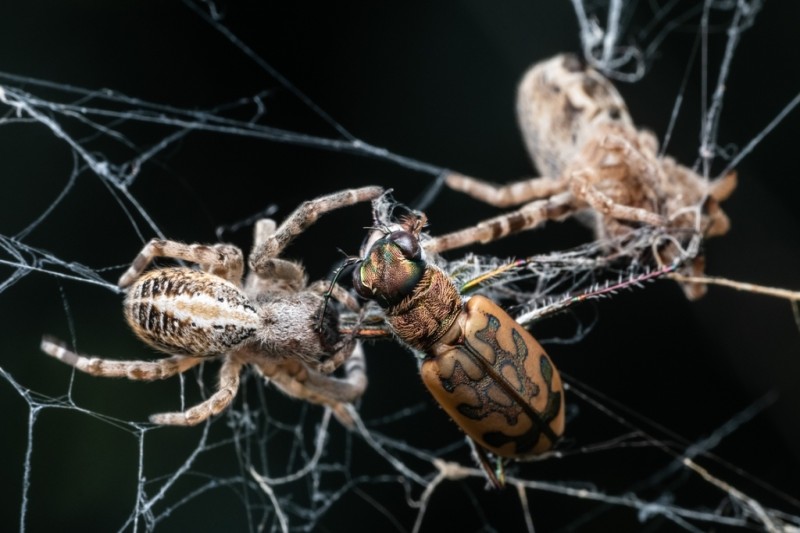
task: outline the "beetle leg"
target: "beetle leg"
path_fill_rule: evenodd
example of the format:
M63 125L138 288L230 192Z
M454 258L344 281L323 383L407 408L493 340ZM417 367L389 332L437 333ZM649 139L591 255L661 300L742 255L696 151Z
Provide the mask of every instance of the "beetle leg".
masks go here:
M494 489L499 489L505 487L505 474L502 460L498 457L497 459L496 468L492 468L492 462L488 452L471 438L466 437L472 451L473 458L483 471L488 481Z

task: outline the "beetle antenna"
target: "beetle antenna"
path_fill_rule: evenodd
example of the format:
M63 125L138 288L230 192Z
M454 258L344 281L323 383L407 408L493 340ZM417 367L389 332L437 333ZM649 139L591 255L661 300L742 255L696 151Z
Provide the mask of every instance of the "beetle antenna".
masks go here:
M320 331L322 330L325 313L327 309L328 302L339 278L343 271L357 262L360 258L352 256L348 256L336 270L333 277L330 285L328 289L324 294L324 302L320 314L316 330Z

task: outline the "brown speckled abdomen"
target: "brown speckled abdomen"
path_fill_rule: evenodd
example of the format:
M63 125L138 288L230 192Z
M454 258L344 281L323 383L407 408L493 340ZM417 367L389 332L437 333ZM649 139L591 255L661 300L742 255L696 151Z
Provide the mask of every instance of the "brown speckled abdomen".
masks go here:
M144 274L128 289L124 304L124 314L130 326L139 338L157 350L168 353L202 357L223 353L252 340L259 325L258 314L244 293L232 283L212 274L183 267L176 267L153 270Z

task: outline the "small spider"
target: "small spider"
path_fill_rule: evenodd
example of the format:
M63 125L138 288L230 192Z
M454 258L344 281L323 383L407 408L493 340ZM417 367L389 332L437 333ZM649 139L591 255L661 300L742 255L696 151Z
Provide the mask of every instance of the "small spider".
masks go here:
M182 412L161 413L149 417L153 423L167 425L195 425L227 408L237 393L241 368L249 363L289 395L331 407L343 423L350 422L344 404L351 403L363 395L366 385L363 351L353 336L340 334L338 314L334 307L324 305L329 284L321 281L308 285L302 265L277 257L289 243L326 212L376 198L383 190L379 187L365 187L335 193L302 203L278 228L272 220L264 219L257 222L253 249L250 255L250 272L243 282L243 254L239 248L226 244L200 245L153 239L145 246L119 281L119 286L127 289L124 311L128 323L138 337L156 350L173 355L158 361L122 361L83 356L72 352L57 340L45 336L40 347L43 351L84 372L97 376L146 380L165 379L183 372L214 356L222 359L217 390L205 401ZM183 267L159 268L143 272L157 256L198 263L200 270ZM329 290L333 297L355 314L359 307L355 299L340 287L335 285ZM345 362L345 377L339 378L328 375Z
M710 182L693 171L658 153L658 141L651 132L636 129L621 96L610 82L595 70L586 67L573 55L560 55L535 65L525 74L518 88L517 115L527 149L542 176L500 186L455 173L446 176L448 186L494 206L501 207L524 204L516 210L482 222L476 226L441 236L425 244L428 251L439 252L478 242L485 243L517 231L532 229L547 220L561 220L581 212L599 240L613 239L624 243L638 227L647 226L660 230L656 253L658 262L669 263L683 256L682 248L693 236L712 237L727 233L729 220L718 205L733 192L737 175L733 172ZM686 270L691 275L703 275L704 258L695 251ZM689 283L682 286L688 298L694 299L704 295L705 286Z

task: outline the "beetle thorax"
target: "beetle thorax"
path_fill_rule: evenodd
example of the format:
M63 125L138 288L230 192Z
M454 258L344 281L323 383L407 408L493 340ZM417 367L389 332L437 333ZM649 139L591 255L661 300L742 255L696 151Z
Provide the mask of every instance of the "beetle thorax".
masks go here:
M124 304L125 316L131 328L142 340L157 349L168 353L198 356L206 356L224 353L253 340L259 321L257 310L241 290L232 283L212 274L181 267L154 270L143 275L128 291Z
M398 304L386 309L387 320L399 338L414 349L426 351L448 331L454 323L462 310L462 300L457 289L445 273L435 266L428 265L421 279L412 293Z

